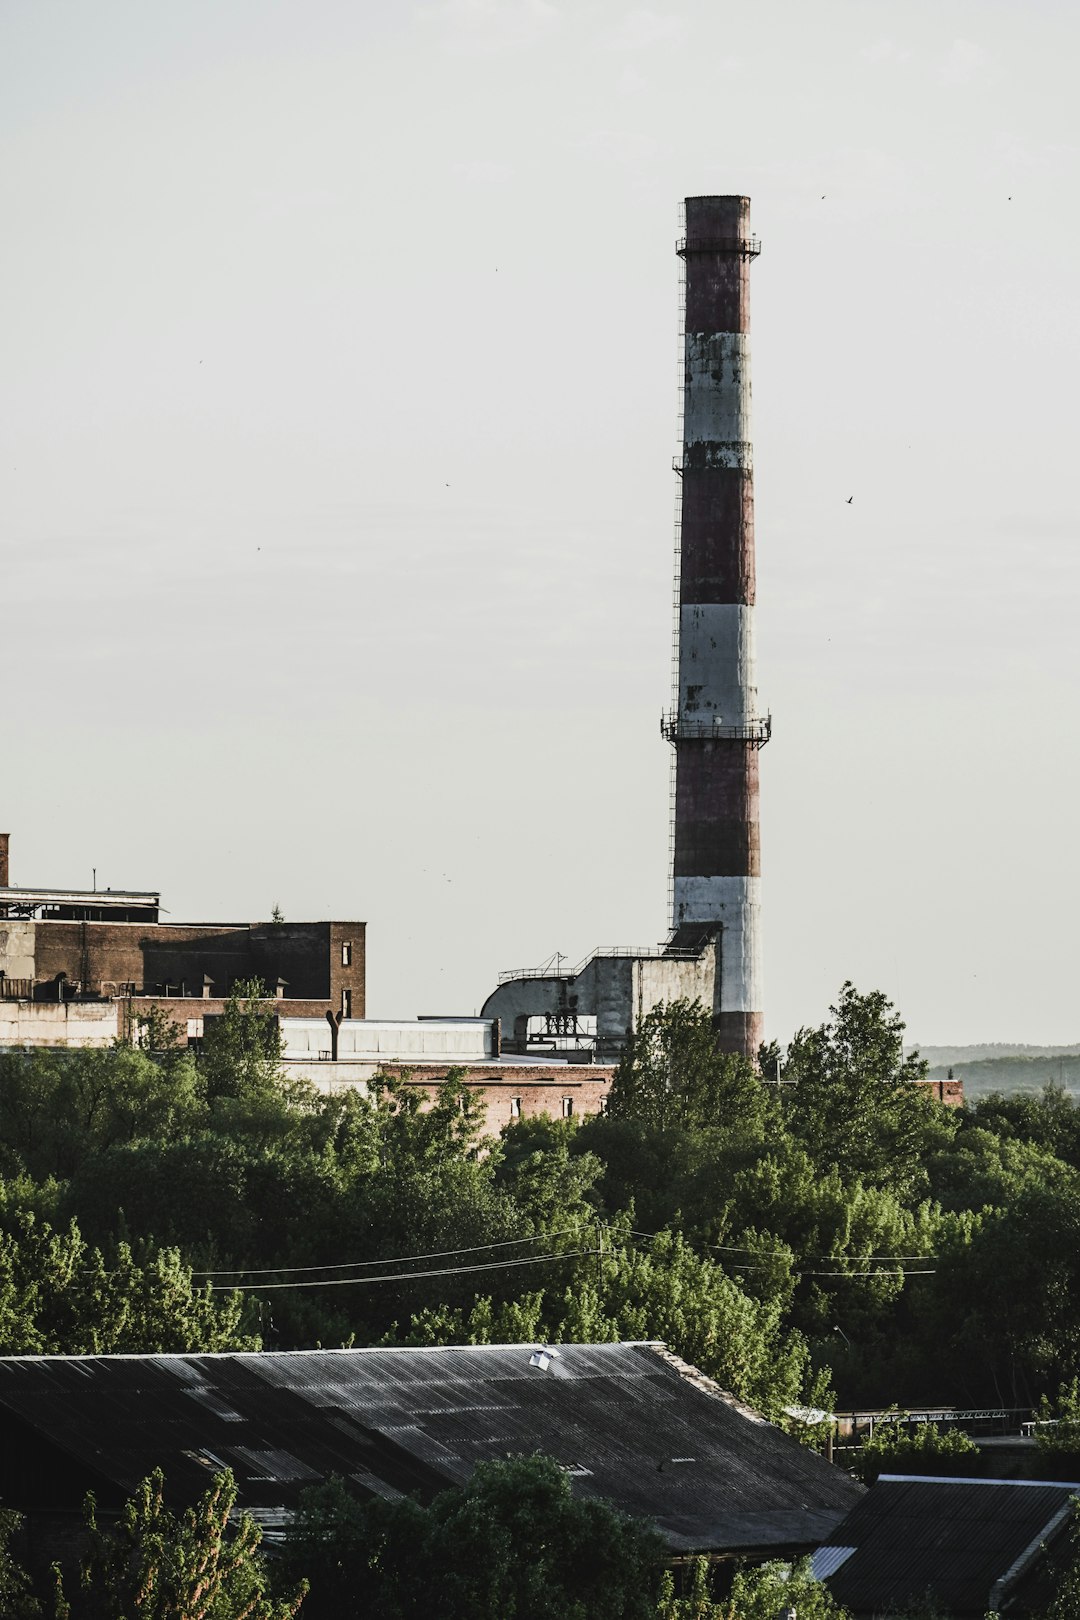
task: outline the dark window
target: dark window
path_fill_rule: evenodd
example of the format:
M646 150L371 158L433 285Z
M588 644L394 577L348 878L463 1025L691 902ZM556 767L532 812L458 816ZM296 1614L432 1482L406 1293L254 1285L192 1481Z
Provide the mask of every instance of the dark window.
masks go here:
M562 1118L570 1118L573 1114L573 1098L565 1095L562 1099Z

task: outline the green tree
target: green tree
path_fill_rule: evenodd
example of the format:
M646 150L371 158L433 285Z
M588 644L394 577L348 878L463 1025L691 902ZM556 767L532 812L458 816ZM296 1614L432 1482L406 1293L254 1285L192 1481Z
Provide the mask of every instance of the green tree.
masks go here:
M340 1484L305 1493L300 1511L287 1535L282 1564L285 1580L310 1572L311 1590L305 1613L315 1620L336 1620L353 1612L371 1620L428 1620L436 1591L441 1620L651 1620L664 1546L653 1530L598 1499L574 1497L567 1476L553 1460L535 1455L479 1464L466 1485L444 1491L425 1509L412 1500L357 1502Z
M17 1543L22 1533L24 1520L21 1515L8 1509L0 1509L0 1614L7 1620L38 1620L42 1609L34 1595L30 1579L12 1544Z
M614 1076L608 1102L608 1114L614 1119L626 1119L657 1130L725 1124L761 1113L763 1090L753 1068L744 1057L721 1051L710 1014L699 1003L683 999L656 1005L631 1029Z
M825 1025L798 1031L789 1046L784 1074L784 1107L790 1129L805 1143L819 1167L837 1166L843 1175L860 1177L870 1185L888 1186L908 1196L926 1187L923 1158L957 1128L950 1112L926 1096L916 1082L926 1077L927 1065L915 1053L903 1055L903 1020L881 991L862 995L847 981Z
M1042 1392L1080 1375L1080 1196L1073 1171L1073 1187L1022 1185L1006 1206L967 1213L943 1233L933 1278L928 1280L913 1327L923 1341L960 1371L970 1399L991 1399L1013 1407L1034 1405Z
M242 1329L246 1300L236 1291L219 1292L193 1285L191 1270L176 1251L144 1243L134 1247L121 1241L109 1259L85 1242L75 1222L59 1232L27 1215L16 1233L0 1233L0 1354L69 1354L158 1353L258 1348L259 1340Z
M788 1609L794 1609L799 1620L849 1620L848 1611L834 1600L826 1587L813 1577L808 1558L791 1565L775 1562L737 1573L733 1582L730 1620L776 1620L777 1615Z
M1074 1479L1080 1462L1080 1378L1074 1377L1060 1385L1056 1398L1052 1400L1043 1393L1036 1410L1035 1439L1040 1459L1039 1472Z
M1068 1537L1065 1548L1056 1552L1051 1580L1052 1587L1049 1605L1045 1612L1044 1620L1076 1620L1080 1612L1080 1503L1074 1497Z
M1060 1085L1049 1083L1035 1095L1020 1093L1006 1096L992 1094L980 1100L972 1112L972 1122L1003 1139L1012 1139L1037 1145L1058 1160L1080 1169L1080 1113L1070 1095Z
M136 1612L145 1620L292 1620L299 1611L306 1588L303 1582L285 1596L272 1597L259 1551L261 1530L247 1513L230 1525L237 1494L233 1476L227 1470L218 1475L198 1503L176 1516L164 1502L164 1476L158 1469L138 1486L111 1532L99 1528L93 1496L86 1498L87 1549L80 1577L84 1613L93 1620L120 1620ZM58 1613L68 1613L62 1580L58 1577Z
M206 1022L199 1067L209 1102L224 1125L251 1130L261 1122L270 1129L288 1127L290 1111L303 1105L314 1106L316 1093L306 1082L291 1080L283 1073L280 1025L274 1006L261 979L237 981L220 1016Z
M0 1138L36 1178L72 1176L82 1164L116 1144L147 1136L169 1141L198 1125L207 1111L193 1063L186 1054L158 1060L146 1051L119 1043L111 1048L0 1054Z
M864 1483L872 1484L881 1473L893 1472L960 1476L979 1473L981 1453L975 1441L965 1431L944 1429L927 1421L911 1426L898 1416L896 1420L878 1423L853 1457L850 1466Z
M663 1571L655 1613L655 1620L732 1620L731 1602L714 1599L711 1593L708 1560L698 1556L683 1573L682 1588L677 1596L674 1576L670 1569Z
M556 1120L543 1116L508 1125L502 1132L500 1150L494 1162L495 1186L510 1197L536 1232L552 1232L574 1227L584 1231L596 1215L596 1187L604 1168L598 1157L590 1152L575 1151L579 1126L576 1120Z
M615 1075L607 1115L584 1122L573 1140L571 1152L598 1156L605 1170L595 1193L613 1216L634 1204L635 1224L650 1231L674 1224L706 1241L715 1240L732 1176L757 1158L781 1130L773 1087L765 1086L746 1059L719 1050L710 1014L698 1004L683 1000L654 1008L634 1031Z

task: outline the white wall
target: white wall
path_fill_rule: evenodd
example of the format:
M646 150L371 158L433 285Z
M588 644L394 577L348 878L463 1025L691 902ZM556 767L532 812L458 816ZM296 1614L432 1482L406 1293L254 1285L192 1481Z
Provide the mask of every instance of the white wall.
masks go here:
M118 1007L115 1002L87 1003L0 1002L0 1048L41 1047L103 1047L111 1045L118 1036Z
M429 1062L459 1062L476 1061L495 1056L494 1020L422 1020L416 1021L342 1020L338 1036L338 1059L352 1059L364 1062L408 1062L422 1059ZM280 1020L284 1055L288 1058L316 1058L331 1051L331 1032L326 1019L285 1018Z

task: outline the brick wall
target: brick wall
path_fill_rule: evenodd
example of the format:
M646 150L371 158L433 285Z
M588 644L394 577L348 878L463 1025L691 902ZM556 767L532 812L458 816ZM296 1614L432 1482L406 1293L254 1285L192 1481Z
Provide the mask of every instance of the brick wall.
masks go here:
M936 1080L929 1079L916 1082L920 1087L925 1087L936 1100L951 1108L959 1108L964 1106L963 1080L954 1079Z
M62 972L71 980L86 984L89 991L100 994L101 985L176 983L186 976L191 990L204 969L198 964L204 960L223 965L225 959L240 966L241 973L249 971L250 958L246 949L247 929L236 925L156 925L140 923L36 921L35 926L35 979L49 982Z
M129 1034L134 1021L148 1016L152 1009L160 1011L176 1027L180 1046L186 1045L189 1039L200 1039L204 1032L204 1019L222 1015L227 1005L227 998L139 996L125 999L121 1004L121 1033ZM263 1001L260 1005L280 1017L324 1018L329 1006L327 1001L277 998ZM327 1025L326 1044L330 1048L330 1031ZM189 1024L195 1026L189 1031Z
M351 1016L365 1015L365 924L357 922L227 925L76 922L43 920L33 924L35 935L35 980L48 983L62 973L94 994L114 994L124 983L151 991L168 985L177 993L183 985L188 996L200 996L204 974L210 977L215 994L225 996L237 979L261 977L271 990L280 975L292 1001L315 1001L341 1009L343 988L351 995ZM343 963L343 946L349 944L350 963Z
M365 1012L365 925L358 922L283 923L257 924L251 928L251 951L258 972L268 982L279 974L287 981L287 994L296 999L324 999L347 1017L363 1017Z
M527 1119L546 1114L554 1118L564 1117L563 1100L570 1099L571 1117L578 1118L601 1113L614 1075L614 1067L603 1065L564 1065L547 1075L536 1066L499 1065L488 1068L466 1068L464 1079L466 1087L486 1103L486 1128L494 1133L517 1118ZM450 1073L451 1065L407 1069L387 1064L384 1071L404 1076L407 1085L421 1088L430 1092ZM515 1112L514 1099L518 1100L519 1112Z
M331 972L330 999L336 1010L341 1011L345 1017L366 1018L366 925L357 923L332 922L328 925L330 933L330 958ZM349 991L348 1011L342 998L343 991Z

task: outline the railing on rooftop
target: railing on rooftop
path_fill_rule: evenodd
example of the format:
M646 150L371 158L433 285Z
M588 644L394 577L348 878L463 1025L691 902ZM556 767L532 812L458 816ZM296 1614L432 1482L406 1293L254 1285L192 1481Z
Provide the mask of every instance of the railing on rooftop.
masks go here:
M876 1428L883 1426L911 1429L927 1422L943 1430L959 1429L974 1436L1023 1436L1032 1433L1034 1414L1030 1407L1003 1407L961 1408L945 1403L900 1409L836 1411L833 1417L839 1433L855 1441L871 1436Z
M598 957L611 957L656 960L696 960L701 952L692 948L655 946L643 948L624 947L596 948L590 952L574 967L564 969L560 964L553 968L552 963L562 964L563 957L553 957L539 967L534 967L501 971L498 976L499 985L518 979L543 978L576 978L591 961Z

